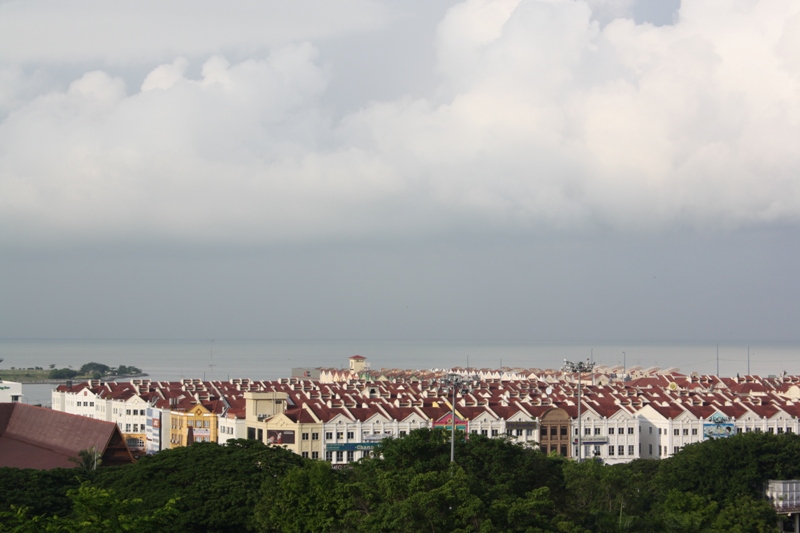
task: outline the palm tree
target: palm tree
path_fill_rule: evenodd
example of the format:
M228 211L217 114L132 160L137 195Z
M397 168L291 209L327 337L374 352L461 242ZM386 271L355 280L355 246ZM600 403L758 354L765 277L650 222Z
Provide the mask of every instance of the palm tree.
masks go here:
M93 446L91 448L80 450L77 457L73 457L69 459L72 462L76 463L77 467L87 471L94 471L102 462L99 451Z

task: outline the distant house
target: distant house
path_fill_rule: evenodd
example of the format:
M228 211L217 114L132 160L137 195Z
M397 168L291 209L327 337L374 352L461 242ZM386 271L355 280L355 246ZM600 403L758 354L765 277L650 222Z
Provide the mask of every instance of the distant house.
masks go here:
M133 458L116 424L20 403L0 403L0 467L10 467L46 470L56 468L71 468L77 466L69 459L77 457L80 451L94 448L99 454L102 466L116 466L133 462Z
M11 402L13 403L20 402L22 398L22 383L6 381L0 379L0 402Z

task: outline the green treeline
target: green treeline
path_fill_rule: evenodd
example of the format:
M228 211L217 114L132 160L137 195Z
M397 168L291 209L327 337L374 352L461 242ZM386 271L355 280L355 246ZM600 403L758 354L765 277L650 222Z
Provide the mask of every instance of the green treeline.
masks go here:
M456 443L456 467L449 463L449 433L424 429L403 438L382 442L379 458L367 458L344 470L334 470L325 462L304 459L288 451L240 439L223 447L209 442L165 451L126 467L43 471L0 469L0 531L31 532L147 531L152 532L497 532L776 532L777 516L761 495L767 479L800 479L800 437L792 434L779 435L752 433L690 445L670 459L607 466L591 460L580 464L501 440L474 436Z
M62 368L60 369L52 368L48 375L48 379L70 379L81 376L84 377L89 377L93 379L98 379L109 376L137 375L142 373L141 369L134 366L121 365L115 368L104 364L93 362L82 365L78 371L68 368Z

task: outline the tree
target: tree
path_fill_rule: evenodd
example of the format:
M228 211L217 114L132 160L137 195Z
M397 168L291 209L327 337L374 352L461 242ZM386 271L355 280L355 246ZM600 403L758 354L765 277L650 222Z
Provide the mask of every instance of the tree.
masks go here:
M745 433L727 438L710 440L686 446L667 461L663 461L658 473L656 483L661 486L674 488L686 492L692 492L720 503L734 500L741 496L760 497L765 482L770 479L797 479L800 475L800 436L793 434Z
M91 476L91 472L77 469L62 469L42 470L7 468L0 468L0 511L12 512L12 507L28 509L32 515L55 515L64 516L70 512L72 503L67 496L67 491L77 487Z
M106 365L94 362L90 362L85 364L80 367L79 371L79 375L89 375L96 374L105 375L109 373L110 367Z
M74 370L67 368L60 369L53 369L49 372L48 377L50 379L71 379L77 376L78 372Z
M101 455L95 446L88 449L80 450L77 457L73 457L68 460L75 463L77 467L87 471L91 471L96 470L98 466L102 463Z
M771 533L779 531L776 526L777 514L767 501L760 499L755 499L748 496L741 496L722 509L714 523L713 532L718 533Z
M289 533L321 533L338 530L340 520L349 507L349 500L342 489L342 476L326 462L308 461L301 466L293 468L280 480L267 480L262 487L262 498L256 507L256 521L259 531L269 532L274 531Z
M68 496L72 503L72 511L64 516L31 515L27 508L15 508L10 511L0 512L0 531L13 531L17 533L100 533L130 531L134 532L145 531L163 531L169 527L175 515L174 501L169 501L163 506L152 511L143 511L138 499L119 499L113 492L92 486L86 482L76 489L68 490Z
M190 446L166 450L140 459L134 464L119 468L109 468L96 472L95 485L112 490L123 499L141 498L143 509L156 510L172 499L176 499L175 508L178 513L172 522L169 531L182 532L239 532L253 530L253 510L260 497L261 486L266 482L276 483L291 469L304 463L301 457L281 448L269 447L257 441L235 440L223 445L212 443L196 443Z

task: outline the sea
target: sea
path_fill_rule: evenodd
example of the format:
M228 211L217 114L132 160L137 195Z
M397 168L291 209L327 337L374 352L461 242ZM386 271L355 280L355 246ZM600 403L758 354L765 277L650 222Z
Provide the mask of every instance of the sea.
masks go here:
M200 378L206 380L227 380L233 378L267 380L289 377L294 367L347 367L350 355L365 356L372 368L433 369L454 367L477 368L521 367L526 368L561 368L565 360L576 361L591 360L598 364L669 368L676 367L683 373L719 374L725 376L756 374L763 376L800 373L800 343L755 343L750 345L733 343L648 344L644 343L522 343L474 342L354 341L191 340L36 340L0 339L0 368L30 368L35 367L78 368L87 362L98 362L113 367L122 365L139 367L152 380L173 381L185 378ZM50 405L53 385L47 384L23 385L23 401L37 405Z

